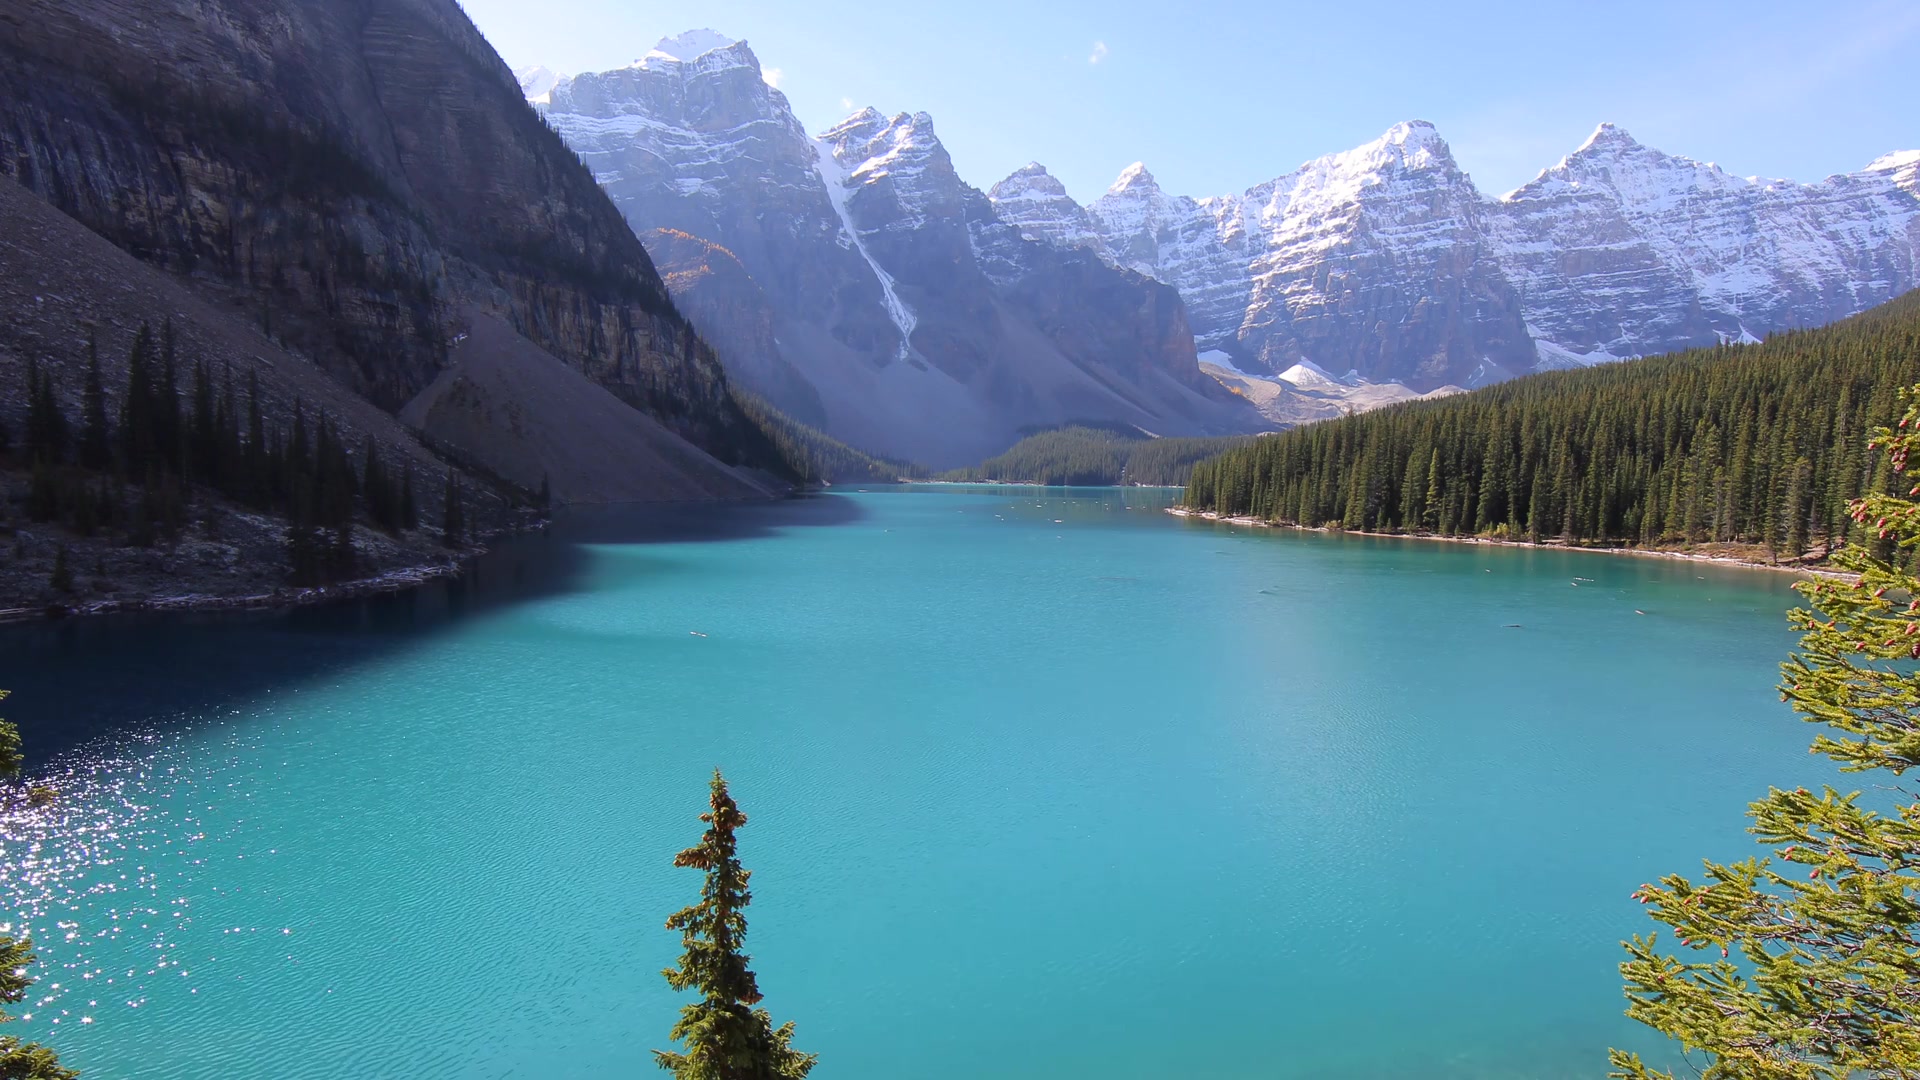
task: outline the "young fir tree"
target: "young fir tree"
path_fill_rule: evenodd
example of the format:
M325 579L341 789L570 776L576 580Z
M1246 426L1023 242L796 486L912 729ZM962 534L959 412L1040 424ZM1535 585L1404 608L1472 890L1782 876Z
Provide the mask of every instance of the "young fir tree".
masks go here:
M701 1001L684 1006L670 1038L685 1045L685 1053L654 1051L659 1065L680 1080L800 1080L813 1068L818 1056L792 1050L793 1022L774 1028L767 1010L753 1008L763 999L743 948L747 925L743 910L751 901L748 883L751 872L743 869L737 856L735 833L748 821L729 794L725 779L716 769L710 785L710 810L699 818L709 825L699 844L678 854L674 866L701 870L707 875L699 903L677 912L667 920L666 928L682 932L684 951L678 966L662 972L674 991L697 990Z
M23 1042L14 1036L0 1036L0 1076L10 1080L74 1080L79 1074L60 1065L54 1051L38 1044ZM0 1003L15 1004L23 1000L34 981L26 972L35 959L31 940L0 933ZM0 779L10 783L18 778L24 763L18 729L11 723L0 719ZM36 788L28 793L29 801L44 804L52 793ZM0 1010L0 1024L12 1020L12 1016ZM0 702L10 693L0 689Z
M1920 584L1903 553L1888 561L1849 545L1835 559L1861 576L1857 582L1823 578L1797 586L1813 609L1792 612L1791 621L1803 634L1800 652L1783 665L1782 697L1809 722L1828 726L1812 746L1848 771L1892 774L1863 806L1860 794L1774 790L1750 808L1752 831L1776 856L1726 866L1708 862L1701 883L1675 875L1635 892L1655 920L1673 928L1685 948L1710 951L1704 964L1659 953L1654 935L1629 942L1623 968L1630 1015L1707 1057L1703 1077L1745 1080L1843 1080L1848 1077L1920 1077L1920 792L1898 780L1920 762L1920 596ZM1920 547L1920 503L1890 495L1871 495L1850 504L1851 519L1872 529L1861 538L1895 541L1904 548ZM1903 473L1920 439L1920 399L1912 398L1897 432L1878 428L1869 447L1884 447L1894 473ZM1614 1076L1631 1080L1664 1077L1631 1054L1613 1051Z

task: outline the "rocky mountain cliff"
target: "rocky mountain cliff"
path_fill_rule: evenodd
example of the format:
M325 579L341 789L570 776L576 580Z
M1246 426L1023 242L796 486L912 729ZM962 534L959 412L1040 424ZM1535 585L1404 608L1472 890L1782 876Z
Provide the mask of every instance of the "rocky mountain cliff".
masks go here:
M1020 169L991 191L998 214L1030 238L1082 251L1173 284L1185 297L1201 345L1249 372L1277 374L1302 361L1372 382L1396 380L1418 390L1478 385L1525 372L1662 352L1834 321L1920 284L1920 153L1892 154L1861 171L1808 185L1732 177L1716 167L1646 148L1605 124L1582 148L1517 191L1495 200L1479 193L1430 123L1399 124L1371 144L1317 160L1239 195L1197 199L1165 194L1142 165L1128 168L1104 196L1081 208L1039 164Z
M1159 434L1226 434L1262 425L1254 410L1200 373L1184 306L1175 290L1083 251L1027 240L1000 218L989 198L960 180L927 115L859 112L815 139L807 133L746 44L703 31L664 41L629 68L562 79L540 69L523 73L525 92L584 159L653 253L694 322L720 342L734 376L784 409L864 449L938 466L974 462L1011 444L1023 428L1080 419L1125 422Z
M525 101L518 83L453 0L15 0L0 11L0 171L121 248L243 312L280 341L380 407L396 412L440 377L478 309L700 447L729 461L773 466L768 443L733 400L720 362L674 307L646 252L587 171Z

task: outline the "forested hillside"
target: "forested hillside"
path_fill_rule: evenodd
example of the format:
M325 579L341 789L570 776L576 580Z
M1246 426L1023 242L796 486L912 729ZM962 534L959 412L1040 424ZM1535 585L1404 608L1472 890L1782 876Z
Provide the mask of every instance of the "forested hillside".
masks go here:
M1192 438L1150 438L1129 429L1074 426L1033 434L999 455L975 467L948 472L941 479L956 481L990 481L1052 485L1106 486L1123 484L1178 486L1186 483L1194 463L1250 441L1248 437Z
M855 448L783 413L765 400L736 390L736 398L747 415L767 436L787 466L804 484L873 482L888 483L925 475L923 468L911 463L880 458Z
M1707 349L1577 371L1537 375L1440 401L1414 403L1296 429L1229 452L1195 467L1184 501L1192 509L1308 526L1618 544L1750 543L1791 558L1844 539L1852 523L1843 511L1849 499L1893 487L1890 464L1867 450L1866 431L1898 421L1900 389L1920 382L1920 291L1833 326L1775 336L1763 344Z

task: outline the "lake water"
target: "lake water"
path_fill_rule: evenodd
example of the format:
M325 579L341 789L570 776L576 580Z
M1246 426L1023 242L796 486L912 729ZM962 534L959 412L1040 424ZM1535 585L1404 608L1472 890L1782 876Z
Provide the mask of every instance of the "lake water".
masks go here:
M917 488L679 514L603 511L506 545L461 582L408 595L285 614L83 622L0 630L0 680L33 759L65 792L57 809L9 824L0 905L40 941L40 981L13 1031L52 1042L91 1079L643 1077L681 1002L656 974L679 953L663 917L696 896L699 877L670 863L697 836L709 770L723 766L751 822L740 838L754 888L749 945L775 1021L798 1021L797 1047L822 1054L815 1080L1027 1078L1602 1078L1608 1044L1662 1049L1621 1016L1619 939L1652 927L1628 892L1659 874L1749 852L1743 808L1767 788L1828 779L1773 689L1793 597L1783 576L1654 560L1237 529L1170 518L1164 491Z

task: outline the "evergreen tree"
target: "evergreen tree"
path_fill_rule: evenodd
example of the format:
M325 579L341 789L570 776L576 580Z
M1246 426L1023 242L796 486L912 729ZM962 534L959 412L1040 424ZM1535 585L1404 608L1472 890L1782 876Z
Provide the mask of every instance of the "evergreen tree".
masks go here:
M74 588L74 577L70 566L68 548L63 544L58 547L49 582L50 587L57 592L70 594Z
M411 477L411 466L409 462L405 467L400 497L400 523L403 530L410 531L419 528L418 506Z
M443 502L442 543L451 548L463 546L466 529L461 494L455 473L449 468Z
M185 442L178 383L177 339L172 321L170 316L163 323L159 374L156 387L155 432L158 456L164 468L176 472L182 471Z
M0 1077L9 1080L74 1080L79 1074L60 1065L55 1052L41 1045L24 1042L11 1035L0 1037ZM31 940L0 933L0 1004L16 1004L24 999L34 981L27 973L35 959ZM0 719L0 779L10 783L17 780L24 764L18 728L10 722ZM45 802L52 794L44 789L34 789L28 795L33 802ZM14 1018L0 1010L0 1023L10 1022ZM10 692L0 689L0 701L4 701Z
M109 468L112 463L112 447L106 411L106 402L95 331L88 329L88 367L84 382L82 429L79 453L80 464L88 469L101 470Z
M792 1050L793 1022L774 1028L767 1010L753 1008L763 1000L743 946L747 927L743 909L752 901L748 885L751 872L744 869L737 856L735 833L748 822L730 795L724 779L716 769L710 785L710 810L699 817L709 825L699 844L678 854L673 865L703 871L706 876L699 903L676 912L666 922L667 929L681 931L684 951L677 966L662 973L674 991L697 990L702 1000L684 1006L670 1038L685 1045L685 1053L654 1051L659 1065L680 1080L802 1080L814 1066L818 1056Z
M203 482L220 486L224 464L220 436L221 419L211 376L204 362L196 362L192 373L191 414L186 436L188 452L185 456L189 473Z
M1709 1058L1702 1077L1732 1080L1833 1080L1920 1076L1920 794L1897 784L1904 772L1920 767L1920 681L1911 672L1920 655L1920 577L1856 543L1838 553L1839 564L1860 574L1859 581L1821 579L1796 585L1811 606L1789 616L1802 636L1800 650L1783 667L1782 698L1809 722L1827 726L1811 747L1850 772L1891 774L1891 780L1863 806L1861 793L1772 790L1749 809L1753 833L1775 854L1730 865L1707 862L1701 883L1674 874L1635 892L1654 920L1673 928L1684 948L1710 953L1704 963L1662 954L1655 935L1633 938L1622 968L1632 1016ZM1850 505L1851 517L1878 539L1920 549L1920 485L1903 498L1876 492ZM1880 427L1873 436L1898 474L1920 442L1920 398L1916 398L1895 431ZM1651 1070L1634 1054L1613 1051L1614 1077L1635 1080L1671 1076Z
M143 324L130 351L127 388L122 401L120 422L121 462L123 473L131 478L143 477L157 464L159 447L156 412L157 404L151 368L155 362L151 328Z
M28 366L28 412L25 442L25 448L30 461L58 464L64 456L67 437L67 425L56 396L51 375L41 368L37 361L30 359Z

